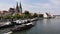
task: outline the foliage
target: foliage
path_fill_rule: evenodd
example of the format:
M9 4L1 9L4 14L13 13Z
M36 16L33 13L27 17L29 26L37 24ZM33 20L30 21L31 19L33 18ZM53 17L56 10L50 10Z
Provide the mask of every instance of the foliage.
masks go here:
M29 11L25 10L24 14L25 12L25 14L29 14Z
M39 17L42 18L43 18L43 14L39 14Z
M32 18L31 13L30 15L29 11L25 11L24 13L24 15L25 13L24 18Z
M12 17L18 19L23 17L18 14L16 14Z
M36 13L34 13L33 18L38 17L38 14Z
M0 16L1 19L3 17L1 16Z
M12 16L6 15L4 15L3 18L10 19L11 17Z
M39 17L43 17L43 14L39 14L39 15L36 13L35 12L33 16L30 12L29 14L29 11L25 10L25 11L22 15L18 14L18 13L13 16L8 15L0 16L0 20L2 18L7 18L8 19L13 18L20 19L25 18L23 19L32 18Z

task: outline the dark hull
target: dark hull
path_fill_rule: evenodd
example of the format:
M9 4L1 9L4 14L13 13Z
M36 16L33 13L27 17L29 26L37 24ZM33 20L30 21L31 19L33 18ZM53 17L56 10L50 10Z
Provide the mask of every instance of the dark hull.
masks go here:
M15 25L2 25L4 26L0 26L0 29L5 28L13 27Z
M26 25L23 27L18 27L14 29L11 29L11 31L16 32L21 31L32 28L34 25L30 24L31 25Z

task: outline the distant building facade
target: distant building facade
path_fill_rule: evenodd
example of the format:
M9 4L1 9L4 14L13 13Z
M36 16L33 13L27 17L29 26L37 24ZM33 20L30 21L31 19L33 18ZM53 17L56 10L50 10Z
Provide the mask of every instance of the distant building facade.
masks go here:
M17 4L15 8L9 8L9 10L7 11L0 11L0 16L6 15L7 14L11 16L17 13L20 14L22 14L22 6L20 1L20 3L19 5L17 1Z
M0 16L8 15L10 13L8 11L2 10L4 11L0 11Z
M9 15L11 15L11 16L15 13L15 9L14 8L10 8L9 11Z

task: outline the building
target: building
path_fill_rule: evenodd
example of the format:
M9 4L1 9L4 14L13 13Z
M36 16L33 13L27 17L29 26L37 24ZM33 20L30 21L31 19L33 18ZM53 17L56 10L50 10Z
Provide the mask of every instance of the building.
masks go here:
M15 13L15 9L14 8L10 8L9 11L9 15L11 15L11 16Z
M8 15L9 12L5 10L1 11L0 12L0 16Z
M2 11L0 11L0 16L2 16Z
M19 13L20 12L19 9L18 3L17 1L16 9L16 13Z
M19 8L21 14L22 12L22 7L21 2Z
M8 11L5 11L4 9L3 14L8 14Z
M16 9L16 13L18 13L22 14L22 9L21 2L19 6L17 1Z

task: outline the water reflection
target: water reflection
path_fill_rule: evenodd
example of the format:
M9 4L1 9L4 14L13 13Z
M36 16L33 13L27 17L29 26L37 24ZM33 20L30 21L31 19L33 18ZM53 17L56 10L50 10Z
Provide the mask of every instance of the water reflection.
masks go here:
M45 19L44 22L44 26L43 33L48 34L58 34L60 30L60 28L59 30L60 26L59 27L60 22L59 24L60 21L59 21L58 23L58 19L56 23L55 19Z

